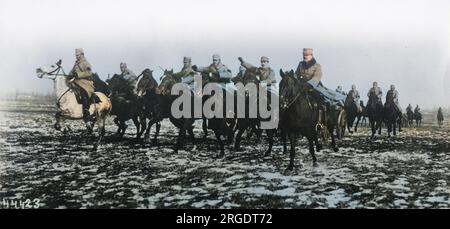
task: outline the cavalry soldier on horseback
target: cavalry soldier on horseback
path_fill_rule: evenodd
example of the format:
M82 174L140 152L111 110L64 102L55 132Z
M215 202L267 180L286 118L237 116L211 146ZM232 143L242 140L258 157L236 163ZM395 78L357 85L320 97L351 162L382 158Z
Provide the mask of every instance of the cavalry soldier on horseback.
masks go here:
M130 94L135 94L136 86L136 85L138 78L135 74L134 72L133 72L129 69L128 68L126 63L120 63L120 68L121 72L120 76L126 81L129 87L133 89L130 93L129 91Z
M194 81L193 75L196 73L192 67L191 61L191 57L184 57L183 60L183 67L179 73L177 73L181 78L181 82L183 83L192 84Z
M367 95L368 95L370 101L371 96L372 97L376 99L378 103L382 104L382 95L383 95L382 91L380 87L378 87L378 83L377 82L373 82L373 86L369 91Z
M356 85L352 85L352 89L348 92L348 95L352 102L356 105L358 113L362 111L362 107L361 107L359 102L360 98L360 96L359 92L356 88Z
M228 82L232 77L232 75L231 70L227 69L229 68L223 64L222 64L220 56L217 54L215 54L211 57L213 58L213 62L210 66L206 67L199 67L195 65L193 67L192 65L192 69L197 72L200 72L208 74L212 74L213 81L226 82Z
M241 63L241 67L242 66L246 69L256 69L258 73L259 78L258 81L263 83L272 84L276 82L275 74L272 68L270 68L269 63L269 58L262 55L261 60L261 67L256 67L249 63L243 60L242 56L238 58Z
M84 51L81 49L76 49L75 52L76 60L73 68L70 72L69 75L71 79L70 82L70 86L73 90L76 96L79 103L82 104L83 114L83 118L89 131L92 131L92 127L90 123L91 119L90 115L89 108L91 101L92 96L95 90L93 81L92 80L92 69L90 63L86 59L84 55Z
M420 109L418 105L417 104L415 110L414 108L414 113L420 113Z
M305 48L303 51L303 58L304 60L300 62L295 73L298 78L302 78L317 92L323 96L315 96L317 101L323 105L326 103L328 105L338 105L342 107L345 99L344 95L336 93L335 91L330 90L322 85L321 81L322 75L321 64L317 63L313 55L313 50L309 48Z
M391 85L390 88L391 89L387 92L386 99L385 107L387 107L391 105L393 105L397 112L401 114L401 108L398 101L398 92L395 88L395 85Z
M412 109L412 108L411 104L409 104L406 109L407 112L413 112Z

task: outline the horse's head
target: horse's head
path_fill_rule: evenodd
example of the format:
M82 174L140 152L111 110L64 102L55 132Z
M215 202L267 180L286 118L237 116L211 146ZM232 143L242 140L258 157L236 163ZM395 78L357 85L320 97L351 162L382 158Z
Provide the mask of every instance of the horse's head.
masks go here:
M259 77L259 72L257 68L249 68L248 70L247 68L243 76L242 81L244 85L248 84L249 83L253 83L258 84L260 80Z
M60 60L54 64L47 66L41 67L36 69L36 73L38 78L45 78L54 80L59 75L63 75L64 73L64 72L61 65L62 63L62 61Z
M140 98L141 97L147 94L147 91L154 91L158 87L158 83L156 81L153 76L153 71L147 68L141 73L142 77L137 86L137 94Z
M162 77L161 78L161 82L157 88L156 89L156 93L162 95L168 95L171 93L171 89L172 87L176 82L176 80L174 74L173 69L169 70L164 70L164 73Z
M106 80L106 84L107 83L109 88L113 93L116 92L124 90L127 90L123 87L129 87L125 79L118 74L114 74L110 79Z
M298 81L295 77L294 71L292 70L284 72L281 68L280 70L280 74L281 78L280 85L280 99L284 97L285 98L287 98L295 94L296 92L296 85L298 85Z

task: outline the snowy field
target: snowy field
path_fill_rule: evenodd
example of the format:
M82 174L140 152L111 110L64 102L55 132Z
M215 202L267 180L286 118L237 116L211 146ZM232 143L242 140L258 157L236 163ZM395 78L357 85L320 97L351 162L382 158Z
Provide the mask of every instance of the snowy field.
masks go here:
M242 143L243 151L234 152L230 145L226 149L226 157L219 159L215 158L217 153L212 132L207 141L202 141L201 123L196 123L195 133L198 140L196 150L190 143L176 155L171 146L176 140L177 131L170 122L162 122L159 146L153 146L149 140L138 142L134 140L135 129L131 121L124 139L118 139L113 136L116 128L109 117L107 127L107 136L97 152L92 152L92 139L84 139L82 122L72 120L73 132L65 135L53 129L53 105L45 103L0 102L0 200L12 200L39 199L40 208L450 208L450 178L449 121L447 116L443 128L437 128L435 114L425 114L423 128L406 128L395 137L388 140L386 130L370 142L368 127L363 127L356 133L338 141L340 152L334 152L326 146L317 155L319 166L314 168L304 140L299 141L295 171L287 175L283 173L288 164L289 156L282 153L282 147L278 139L271 156L263 157L267 144L264 138L260 143L256 143L254 138Z

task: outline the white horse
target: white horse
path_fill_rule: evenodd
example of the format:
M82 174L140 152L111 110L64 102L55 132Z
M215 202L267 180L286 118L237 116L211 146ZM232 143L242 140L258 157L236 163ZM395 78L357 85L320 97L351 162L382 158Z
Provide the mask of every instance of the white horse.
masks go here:
M61 125L60 123L66 119L77 120L83 119L82 105L77 102L76 95L70 87L71 83L64 71L61 65L61 59L56 64L45 67L38 68L36 71L38 78L42 78L51 79L54 83L54 88L56 96L56 104L58 109L55 115L56 121L54 128L61 131ZM105 133L105 120L112 108L112 104L109 98L104 94L100 92L94 92L101 101L91 105L89 111L95 121L91 123L85 122L87 128L90 129L98 122L99 138L94 148L95 150ZM70 130L70 128L67 124L63 131Z

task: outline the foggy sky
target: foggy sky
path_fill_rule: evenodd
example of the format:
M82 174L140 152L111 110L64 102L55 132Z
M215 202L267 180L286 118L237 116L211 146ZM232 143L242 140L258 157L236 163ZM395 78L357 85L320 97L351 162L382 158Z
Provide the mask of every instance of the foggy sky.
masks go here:
M352 84L356 84L365 102L367 92L373 81L377 81L386 94L390 84L395 84L400 95L400 103L404 109L408 103L419 104L423 107L449 106L449 86L444 76L450 62L450 31L448 23L450 19L450 2L446 0L354 1L246 1L185 1L177 0L155 1L89 1L85 0L67 1L46 0L40 1L0 0L0 77L2 81L0 88L3 92L17 89L23 91L47 92L53 90L51 81L35 78L35 69L62 59L65 70L69 71L74 63L74 48L83 48L95 72L105 79L108 74L119 73L119 62L127 62L130 69L137 73L146 68L152 68L157 79L162 73L158 66L180 70L183 56L191 56L194 65L205 66L211 64L211 55L218 52L222 57L222 62L236 74L239 64L237 57L241 57L257 66L261 55L268 56L272 67L278 76L279 69L295 69L302 57L301 50L305 47L313 48L316 59L322 65L324 86L334 89L341 84L347 92Z

